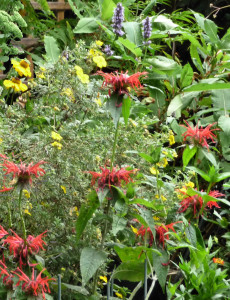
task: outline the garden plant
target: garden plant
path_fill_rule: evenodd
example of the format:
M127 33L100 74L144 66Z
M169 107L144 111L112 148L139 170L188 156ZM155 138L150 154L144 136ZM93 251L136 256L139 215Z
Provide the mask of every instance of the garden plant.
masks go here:
M230 99L230 24L228 11L230 7L229 1L198 1L154 0L103 0L93 1L67 0L70 9L62 21L57 21L46 0L36 0L41 9L36 12L29 0L2 0L0 4L0 83L0 199L0 300L52 300L174 299L193 300L230 299ZM19 40L29 35L39 41L30 53Z

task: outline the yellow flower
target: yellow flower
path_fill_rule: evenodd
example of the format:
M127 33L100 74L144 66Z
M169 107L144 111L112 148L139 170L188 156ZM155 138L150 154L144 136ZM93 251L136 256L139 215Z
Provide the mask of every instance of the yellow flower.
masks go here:
M40 69L43 73L44 72L46 71L46 68L42 67L40 67Z
M61 184L61 188L66 195L66 187L62 185Z
M178 155L175 150L172 155L174 156L172 157L176 157L174 158L178 157Z
M23 192L26 198L29 199L30 197L30 192L29 192L25 189L23 189Z
M51 135L52 139L56 140L60 142L63 138L61 135L53 131L52 131Z
M36 77L41 79L45 79L45 76L43 72L39 73L36 73Z
M100 48L103 44L103 42L99 40L97 40L96 42L96 46L97 44Z
M25 208L24 213L30 215L31 217L31 214L27 208L26 210Z
M170 135L169 138L169 144L171 145L175 144L175 140L174 135Z
M134 120L130 119L129 118L130 123L134 126L132 127L137 127L137 124Z
M185 185L188 187L194 188L195 184L194 183L190 181L191 182L186 183Z
M168 154L168 152L166 151L162 151L163 154L167 156Z
M89 51L89 56L92 57L98 56L102 54L100 51L96 50L91 48Z
M100 229L98 228L96 228L97 238L99 240L103 239L102 238L102 234Z
M166 158L163 158L163 168L165 168L168 164L168 162Z
M55 110L53 111L60 111L60 109L59 108L55 106L53 109Z
M159 195L157 193L155 196L156 199L159 199Z
M166 201L168 199L162 195L161 197L162 201Z
M61 268L61 271L65 272L63 271L67 270L65 268Z
M136 235L138 231L139 230L131 225L132 230Z
M74 209L76 213L76 216L79 216L79 213L77 205L76 207L75 205Z
M74 67L76 71L77 76L78 75L79 77L79 75L83 75L83 73L84 73L82 68L79 66L77 65Z
M0 138L0 144L4 141L2 140L4 139Z
M22 60L19 62L14 59L11 59L11 63L13 64L13 68L17 71L20 76L31 77L31 73L29 64L24 60Z
M156 221L160 220L160 218L156 216L153 216L153 219Z
M102 106L102 102L100 98L95 99L94 101L98 106Z
M115 295L119 298L123 299L123 295L120 293L116 292Z
M106 283L108 282L108 280L106 276L100 276L99 278Z
M68 98L72 101L76 100L75 99L73 91L71 88L63 88L62 93L60 94L64 95L63 94L68 96Z
M20 92L20 91L24 92L28 89L26 85L22 83L20 79L18 78L12 78L12 80L4 80L3 85L4 83L4 86L8 89L13 88L15 92Z
M97 65L99 68L102 68L107 66L107 63L103 56L95 56L94 55L93 60Z
M80 74L82 75L77 75L81 82L84 83L89 83L89 76L86 74Z
M154 167L152 167L148 170L150 170L151 174L156 175L160 174L159 173L159 171Z
M57 147L59 151L60 150L61 150L63 146L61 143L55 141L55 143L54 141L51 145L54 147Z

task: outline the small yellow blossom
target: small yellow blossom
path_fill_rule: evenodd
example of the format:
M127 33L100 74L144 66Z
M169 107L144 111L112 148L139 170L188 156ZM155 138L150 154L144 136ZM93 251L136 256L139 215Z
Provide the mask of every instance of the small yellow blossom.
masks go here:
M83 69L79 66L77 65L74 67L76 71L77 76L78 75L79 77L79 75L83 75L84 74Z
M95 56L94 55L93 60L99 68L102 68L107 66L107 63L104 57L102 56Z
M52 130L51 136L53 140L56 140L60 142L63 138L61 135L53 131Z
M123 299L123 295L120 293L116 292L115 294L118 298Z
M19 63L17 60L13 59L11 59L11 63L13 64L13 68L18 72L19 76L31 77L31 73L29 64L24 60L21 60Z
M66 187L62 185L61 184L61 188L66 195Z
M102 238L102 234L100 229L98 228L96 228L97 238L99 240L103 239Z
M89 83L89 76L86 74L80 74L78 75L77 75L79 79L82 83Z
M171 145L175 144L175 140L174 135L170 135L169 138L169 144Z
M102 106L102 102L100 98L95 99L94 101L97 105L101 107Z
M30 192L25 189L23 189L23 192L26 198L29 199L30 197Z
M54 141L51 145L54 147L58 148L58 150L61 150L63 146L61 143L55 141L55 143Z
M138 231L139 230L131 225L132 230L136 235Z
M178 155L175 150L172 155L173 155L173 157L177 158L178 156Z
M30 215L31 217L31 214L27 208L26 210L25 208L24 213Z
M163 168L165 168L168 164L168 162L166 158L164 156L163 161Z
M43 72L38 72L37 74L36 72L36 77L41 79L45 79L46 78Z
M134 126L132 127L137 127L138 124L133 120L131 119L129 119L130 123Z
M62 267L61 270L62 271L64 272L66 269Z
M151 173L151 174L156 175L160 174L159 173L159 172L154 166L149 169Z
M4 80L4 83L3 81L4 86L8 89L13 88L15 92L20 92L20 91L24 92L28 89L26 85L24 83L23 84L19 78L13 78L10 80Z
M108 280L106 276L100 276L99 278L106 283L108 282Z
M168 154L168 152L166 151L162 151L163 154L167 156Z
M97 39L96 44L97 46L101 47L104 43L102 41L98 40Z
M55 106L53 109L55 110L53 111L60 111L60 109L59 108Z
M161 197L162 201L166 201L168 199L162 195Z
M157 193L155 196L156 199L159 199L159 195Z
M153 216L153 219L156 221L160 220L160 218L156 216Z
M47 71L46 70L46 68L44 67L40 67L40 70L43 72Z
M91 48L89 51L89 56L92 57L99 56L103 53L99 51L98 50L94 49Z
M62 93L60 94L65 95L73 102L75 101L75 99L73 91L71 88L63 88Z
M0 138L0 144L4 141L2 140L4 139Z
M75 213L76 211L76 216L80 216L79 215L78 207L76 205L74 208Z
M187 188L188 187L194 188L195 184L194 183L190 181L191 182L189 182L185 184Z
M97 154L95 158L97 162L100 162L101 161L101 157L98 155Z

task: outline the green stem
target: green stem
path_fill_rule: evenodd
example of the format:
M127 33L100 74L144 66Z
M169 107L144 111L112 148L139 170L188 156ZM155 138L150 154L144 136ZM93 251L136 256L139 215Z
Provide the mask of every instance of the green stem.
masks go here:
M194 166L197 167L198 161L199 149L198 147L196 154L194 162ZM195 178L197 191L199 191L199 187L198 176L196 172L195 174Z
M207 194L209 194L210 191L213 184L214 183L210 182L207 190Z
M110 171L112 171L114 162L115 155L117 142L118 136L119 122L119 118L118 120L115 133L113 146L112 153L111 163L110 167Z
M23 190L21 187L19 195L19 211L21 220L23 233L23 238L25 242L27 237L26 233L26 229L24 220L22 210L21 203Z
M9 221L9 227L12 228L12 221L11 208L9 202L7 202L8 215Z

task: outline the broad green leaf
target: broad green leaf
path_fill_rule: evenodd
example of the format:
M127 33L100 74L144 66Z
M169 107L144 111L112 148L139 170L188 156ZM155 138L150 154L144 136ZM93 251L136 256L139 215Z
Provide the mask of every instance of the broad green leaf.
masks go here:
M133 43L137 46L141 45L142 43L142 36L141 27L139 23L135 22L124 22L123 25L123 27L125 31L127 39Z
M200 49L200 51L201 49L203 53L208 54L206 49L204 49L197 39L194 36L194 35L187 33L182 33L183 40L184 39L189 40L193 46Z
M125 95L122 102L122 113L125 123L126 126L128 123L128 119L130 114L131 100L129 97L130 96Z
M219 108L219 112L216 112L216 114L221 115L228 115L228 114L230 110L229 91L230 91L230 83L221 83L222 86L223 84L223 88L219 90L214 90L211 92L212 96L213 107L215 108ZM224 91L223 89L225 85L226 89Z
M227 115L224 116L223 114L218 120L218 125L229 137L230 135L230 117Z
M127 220L122 217L118 215L114 215L113 217L112 230L111 230L113 235L115 236L118 232L124 229L127 223Z
M183 92L203 91L217 90L230 89L230 83L222 83L218 82L216 83L202 83L194 84L190 86L183 89ZM228 92L229 94L229 91Z
M190 48L190 55L195 66L202 75L204 74L204 72L201 60L197 50L197 47L193 45L191 45Z
M155 237L155 226L153 218L152 213L151 211L144 208L142 208L138 207L138 212L139 210L140 215L145 221L147 225L150 229L152 232L154 239Z
M206 158L211 162L213 166L217 167L217 163L215 157L212 152L211 152L204 148L202 148L201 151Z
M74 2L76 1L72 0L68 0L68 2L70 5L73 11L77 16L79 19L83 18L82 14L81 16L80 10L79 10Z
M188 164L192 158L196 153L197 151L197 147L193 147L191 148L188 144L183 152L183 168L185 171L185 168Z
M135 199L129 202L130 206L132 204L138 204L143 205L149 208L153 208L153 203L148 201L149 200L141 199L137 199L139 198Z
M90 278L91 279L96 272L99 267L105 262L107 258L107 254L103 251L90 248L87 247L82 250L80 258L80 267L82 279L82 283L84 287Z
M149 14L152 10L152 9L156 4L157 6L158 1L156 0L151 0L148 4L144 9L142 12L143 15L145 16L149 15Z
M172 71L176 70L179 66L175 61L164 56L154 56L154 58L152 58L146 59L146 62L153 66L155 68L162 71Z
M225 179L230 177L230 172L226 172L219 174L217 177L217 181L215 182L219 182Z
M114 1L110 0L103 0L101 10L101 16L102 20L108 20L113 17L114 10L116 7L116 3L115 5Z
M212 181L211 180L210 176L203 171L195 167L190 166L192 167L187 167L187 169L194 171L197 173L204 179L208 182Z
M106 197L109 192L109 188L106 187L102 189L100 187L97 192L97 193L100 204L102 204L104 201Z
M197 245L196 231L195 230L193 225L189 224L189 225L185 230L186 236L189 241L190 242L192 246L196 247Z
M143 281L144 279L144 262L141 262L137 260L138 261L134 261L122 262L118 267L113 273L111 277L114 279L125 280L127 280L133 282Z
M124 38L119 37L118 41L129 50L136 56L139 57L142 55L142 50L139 48L137 48L136 44L135 44L127 39L122 39Z
M46 52L46 59L52 63L56 63L58 60L61 53L56 40L54 37L50 36L44 36L44 44Z
M216 43L220 42L219 38L217 34L217 30L218 28L216 24L211 20L209 19L205 19L204 22L204 28L206 33L210 39L213 43Z
M96 191L92 191L87 198L88 200L88 202L82 204L79 213L79 215L76 222L76 242L78 242L89 220L92 216L95 211L99 206L98 196L97 195Z
M98 27L98 24L94 17L88 17L86 18L84 18L80 19L77 25L74 29L73 32L77 34L84 33L95 33Z
M180 82L180 87L183 88L188 86L192 83L193 77L193 70L189 63L187 63L183 68L181 75Z
M167 264L169 261L169 255L166 250L160 249L159 250L161 253L161 255L157 254L158 253L153 253L153 266L159 282L161 286L163 291L165 290L165 286L166 280L168 274L169 266L167 265L161 265L163 264Z
M66 287L67 288L83 295L87 296L89 293L84 287L80 286L78 286L70 284L65 283L61 283L62 289Z
M181 111L189 106L192 101L201 93L199 92L191 92L187 93L182 93L174 97L171 101L168 108L167 115L168 116L174 115L174 117L179 118L181 117Z
M160 158L161 152L162 147L160 146L156 146L158 147L152 147L151 152L150 154L153 159L153 163L155 164L159 162Z
M161 30L168 30L173 29L177 27L178 27L178 25L174 23L168 18L162 14L159 15L155 18L153 22L154 22L154 27L156 27L160 29Z
M122 106L123 96L119 96L118 94L114 93L113 92L108 100L107 99L106 105L107 109L110 113L113 119L113 120L115 127L116 129L121 115L122 110Z
M138 153L138 155L146 160L146 161L151 163L152 165L154 162L154 161L152 157L151 156L144 153Z

